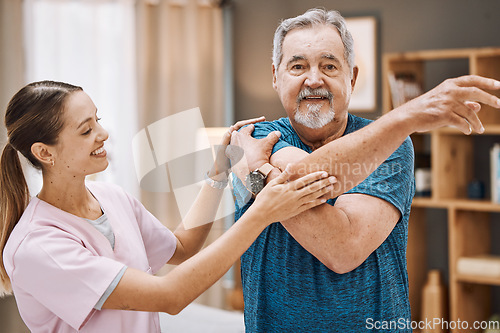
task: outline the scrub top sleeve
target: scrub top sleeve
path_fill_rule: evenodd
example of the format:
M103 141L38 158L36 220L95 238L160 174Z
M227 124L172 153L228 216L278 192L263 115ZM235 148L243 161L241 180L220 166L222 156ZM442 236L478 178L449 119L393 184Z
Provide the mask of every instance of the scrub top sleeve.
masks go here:
M127 194L132 205L134 213L140 229L149 263L152 269L153 275L170 260L176 249L177 243L177 239L174 234L143 206L142 203L133 197Z
M95 305L113 280L125 265L109 258L94 255L84 247L82 243L71 235L55 227L47 227L35 230L28 234L14 254L14 266L12 274L17 286L33 296L40 303L76 330L80 329L93 314Z

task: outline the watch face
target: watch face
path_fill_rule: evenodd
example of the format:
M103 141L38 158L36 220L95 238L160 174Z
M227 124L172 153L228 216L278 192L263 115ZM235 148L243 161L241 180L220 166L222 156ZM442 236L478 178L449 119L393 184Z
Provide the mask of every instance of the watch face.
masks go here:
M248 190L255 194L259 193L263 188L265 184L265 177L261 172L257 171L252 171L246 178L246 186Z

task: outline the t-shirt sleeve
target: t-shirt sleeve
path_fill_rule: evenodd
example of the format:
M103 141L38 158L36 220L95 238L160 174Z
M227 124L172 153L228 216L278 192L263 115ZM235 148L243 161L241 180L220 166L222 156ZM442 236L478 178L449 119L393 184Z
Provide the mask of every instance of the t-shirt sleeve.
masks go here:
M414 154L412 142L408 137L401 146L382 164L368 177L362 183L345 193L357 193L371 195L385 200L393 205L400 211L403 216L409 208L414 194ZM361 168L364 166L358 166Z
M110 284L124 266L123 264L107 257L95 256L76 238L70 234L55 227L45 227L30 232L21 244L14 255L13 262L13 278L16 282L16 288L21 288L31 295L48 309L76 330L80 329L95 311L94 307Z
M174 234L143 206L141 202L129 195L128 196L130 201L136 218L138 222L139 227L146 251L149 263L152 269L152 273L155 273L168 262L175 252L177 244L177 239Z
M271 123L272 122L262 122L260 123L256 123L252 135L254 138L261 139L266 137L270 133L274 131L278 131L282 134L278 141L274 146L271 155L283 148L288 147L292 145L286 141L287 135L285 128L279 125L275 122Z

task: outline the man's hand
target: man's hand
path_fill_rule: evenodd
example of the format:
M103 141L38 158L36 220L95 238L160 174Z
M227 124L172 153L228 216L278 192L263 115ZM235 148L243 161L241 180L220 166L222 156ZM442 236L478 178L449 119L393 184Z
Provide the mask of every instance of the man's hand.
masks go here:
M266 163L269 163L272 150L282 133L276 131L269 133L267 137L262 139L256 139L251 136L255 126L251 124L238 131L232 132L230 145L226 150L226 155L231 159L232 171L244 182L246 175L250 172L260 167ZM241 159L241 153L242 149L244 153Z
M484 128L477 114L481 108L481 104L489 105L495 108L500 108L500 99L497 97L484 91L485 90L500 90L500 82L495 80L473 75L470 75L446 80L435 88L403 105L394 110L404 116L409 117L408 122L409 126L412 126L412 132L423 132L438 128L445 126L451 126L455 127L465 134L471 134L473 130L478 133L484 133Z
M230 143L232 134L233 132L237 132L241 127L256 123L261 122L266 120L264 116L260 116L262 117L239 121L233 125L230 126L228 130L223 136L217 150L215 162L212 168L209 172L209 176L212 177L222 174L226 178L225 172L229 170L231 166L230 161L226 153L226 150Z

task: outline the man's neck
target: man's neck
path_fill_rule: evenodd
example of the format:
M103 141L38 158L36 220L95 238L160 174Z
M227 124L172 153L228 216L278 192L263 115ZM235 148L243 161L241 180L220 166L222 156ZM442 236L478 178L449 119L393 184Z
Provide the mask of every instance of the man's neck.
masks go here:
M325 126L321 128L317 129L311 129L299 124L295 124L291 122L292 126L303 143L310 147L312 151L317 149L330 142L343 136L347 126L348 120L347 114L346 117L340 121L334 120Z

